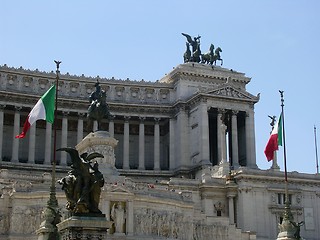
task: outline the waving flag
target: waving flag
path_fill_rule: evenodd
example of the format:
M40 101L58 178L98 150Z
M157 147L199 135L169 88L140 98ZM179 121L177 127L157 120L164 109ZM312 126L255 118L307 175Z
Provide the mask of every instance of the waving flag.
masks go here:
M55 100L55 97L56 89L55 85L52 85L49 89L38 101L29 114L24 124L21 134L18 135L14 138L24 138L31 125L38 120L43 119L41 120L45 120L48 122L53 123L54 121Z
M266 156L268 161L269 161L273 160L274 156L274 151L278 150L278 145L282 146L282 116L281 114L278 121L275 125L272 131L269 139L265 148L264 152Z

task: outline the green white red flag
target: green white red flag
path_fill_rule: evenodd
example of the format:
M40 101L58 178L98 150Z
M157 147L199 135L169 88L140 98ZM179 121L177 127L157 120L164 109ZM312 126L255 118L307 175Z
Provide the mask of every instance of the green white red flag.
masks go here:
M277 123L275 124L270 136L270 137L265 148L264 152L266 156L268 161L270 161L274 159L274 152L279 149L278 148L279 145L282 146L282 114L281 114Z
M29 114L24 124L21 134L18 135L14 138L24 138L31 125L36 122L36 121L41 119L51 123L55 122L54 121L55 100L56 89L55 85L52 85L48 90L38 101Z

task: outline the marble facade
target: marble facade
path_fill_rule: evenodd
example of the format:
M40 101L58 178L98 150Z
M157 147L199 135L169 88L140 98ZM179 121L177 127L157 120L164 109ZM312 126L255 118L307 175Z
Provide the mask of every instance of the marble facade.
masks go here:
M107 93L107 99L112 117L102 123L102 127L114 141L108 143L115 148L113 157L102 160L111 167L104 169L107 181L102 193L100 204L107 221L116 221L112 214L113 207L118 203L124 208L123 228L111 228L107 236L111 239L248 239L276 239L284 205L283 198L284 192L283 173L275 169L259 170L256 163L254 108L260 97L247 93L246 86L252 80L243 73L219 67L195 63L185 63L178 66L157 82L110 79L62 74L59 84L58 129L58 147L81 147L81 141L90 135L90 130L86 128L86 114L89 103L88 96L93 91L95 82L99 80L101 86ZM0 239L36 239L35 232L41 222L41 213L48 199L51 176L51 165L53 137L52 125L40 120L33 126L24 140L13 139L21 130L27 115L38 99L55 80L55 72L51 73L12 68L5 65L0 68ZM320 227L320 176L294 172L288 174L291 203L295 220L307 222L300 233L307 239L317 239ZM62 176L69 170L70 160L66 154L61 152L57 156L57 176ZM66 199L57 185L57 197L63 213Z

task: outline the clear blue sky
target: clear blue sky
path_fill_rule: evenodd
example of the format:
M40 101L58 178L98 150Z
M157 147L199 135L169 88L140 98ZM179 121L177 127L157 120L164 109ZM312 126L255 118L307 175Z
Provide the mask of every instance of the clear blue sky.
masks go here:
M45 71L55 70L54 60L62 60L61 72L79 75L121 78L125 79L153 81L161 78L174 67L183 62L182 56L185 50L185 38L180 34L184 32L194 36L201 35L201 47L203 52L207 51L211 43L222 48L223 67L246 73L252 79L246 89L254 95L261 93L260 102L255 105L256 147L258 166L262 169L268 169L272 164L267 162L263 152L270 130L268 115L279 115L281 110L279 90L285 90L285 123L288 170L312 173L316 173L314 134L314 124L320 129L320 113L318 105L320 101L319 84L320 79L318 74L320 53L320 1L316 0L303 1L289 0L196 1L146 0L89 1L71 0L65 1L5 0L0 3L0 65L6 64L12 67L20 67ZM282 149L279 153L279 163L283 171L283 156Z

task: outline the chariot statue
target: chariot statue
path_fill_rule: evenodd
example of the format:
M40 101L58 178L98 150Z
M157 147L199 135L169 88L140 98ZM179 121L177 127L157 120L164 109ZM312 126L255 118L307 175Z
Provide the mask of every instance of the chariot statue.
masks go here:
M187 40L186 45L186 50L183 56L184 58L184 63L190 62L194 62L213 65L213 64L216 65L217 61L221 61L221 67L223 64L223 59L222 59L220 54L223 50L219 47L215 49L213 44L211 44L208 52L203 54L201 53L200 44L200 40L201 36L197 35L199 36L193 38L189 35L184 33L181 34L186 37ZM192 47L192 51L190 50L190 46Z

